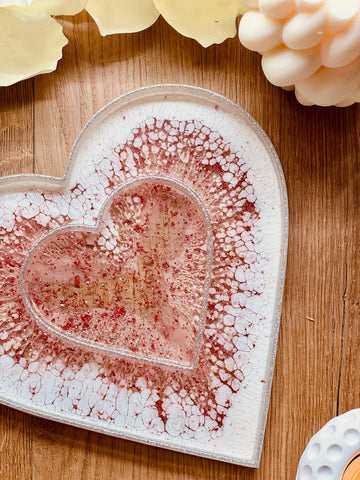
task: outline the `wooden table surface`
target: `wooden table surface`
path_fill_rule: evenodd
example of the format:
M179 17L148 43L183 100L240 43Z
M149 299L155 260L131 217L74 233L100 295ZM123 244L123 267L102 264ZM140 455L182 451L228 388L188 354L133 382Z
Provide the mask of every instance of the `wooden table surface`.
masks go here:
M61 176L73 141L85 122L102 106L117 96L136 88L159 83L180 83L200 86L224 95L248 111L269 135L280 157L287 184L289 200L289 244L286 282L273 387L260 468L255 470L120 440L34 417L0 405L0 480L112 479L187 480L289 480L295 478L298 460L310 437L332 417L360 405L360 251L360 104L345 109L305 107L298 104L293 94L272 86L265 80L260 67L260 56L244 49L236 38L206 49L176 33L161 19L147 31L136 34L101 38L93 21L84 13L73 18L61 19L69 42L56 72L0 89L0 174L39 173Z

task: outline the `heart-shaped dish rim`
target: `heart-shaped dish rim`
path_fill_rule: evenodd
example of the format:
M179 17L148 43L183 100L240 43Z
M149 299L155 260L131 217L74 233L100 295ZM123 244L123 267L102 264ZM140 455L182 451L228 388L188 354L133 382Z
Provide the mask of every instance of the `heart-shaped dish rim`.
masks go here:
M30 191L39 188L53 189L54 192L61 190L69 184L76 162L77 156L91 131L102 121L122 108L153 98L157 100L179 99L183 101L190 99L194 104L202 101L220 108L250 130L257 138L267 153L277 183L279 203L279 209L281 216L278 267L274 300L274 305L267 350L265 376L267 380L261 395L261 403L255 429L254 449L250 455L235 455L231 453L221 453L202 446L185 445L174 440L170 442L150 432L143 433L126 431L126 429L70 413L42 408L28 400L0 391L0 403L17 409L44 418L109 435L164 448L249 467L259 467L271 390L279 328L285 276L288 238L288 206L285 179L278 156L270 140L257 122L244 110L226 97L200 87L177 84L161 84L136 89L113 100L98 111L85 125L77 137L71 149L63 176L59 177L37 174L28 174L12 175L0 178L0 190L5 193L22 191L25 187Z

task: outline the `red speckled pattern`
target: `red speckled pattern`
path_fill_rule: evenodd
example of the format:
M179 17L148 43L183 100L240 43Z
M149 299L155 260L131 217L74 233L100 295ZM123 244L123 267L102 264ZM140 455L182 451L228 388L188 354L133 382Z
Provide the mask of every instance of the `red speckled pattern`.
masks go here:
M126 184L111 195L105 215L101 215L96 231L83 227L76 230L72 227L57 229L52 235L44 237L32 250L24 272L25 297L33 315L53 332L62 334L72 341L81 340L80 345L100 346L115 353L177 366L194 367L199 347L206 311L211 263L212 251L208 221L196 201L176 184L162 181L157 177L148 177L137 182Z

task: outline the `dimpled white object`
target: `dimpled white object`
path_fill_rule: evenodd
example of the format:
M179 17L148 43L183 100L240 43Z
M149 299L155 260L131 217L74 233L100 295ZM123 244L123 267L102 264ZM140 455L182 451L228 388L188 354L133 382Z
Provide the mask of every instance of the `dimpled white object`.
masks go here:
M300 460L297 473L296 480L340 480L345 468L349 462L360 449L360 409L354 409L332 419L318 432L311 438Z
M239 27L239 39L244 46L263 55L262 66L265 75L270 82L287 90L294 89L298 101L305 105L331 106L329 105L347 106L360 101L360 0L297 0L261 0L251 1L251 5L244 1L250 9L241 19Z

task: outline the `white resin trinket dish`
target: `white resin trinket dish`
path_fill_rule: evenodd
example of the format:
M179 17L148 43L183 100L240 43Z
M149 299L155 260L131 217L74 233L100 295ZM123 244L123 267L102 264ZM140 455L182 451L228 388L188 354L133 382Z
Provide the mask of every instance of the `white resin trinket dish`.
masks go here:
M165 448L256 468L260 460L276 351L286 260L288 219L285 182L277 154L263 131L248 114L224 97L192 86L160 85L133 91L104 106L85 126L73 146L63 178L34 175L24 175L0 178L0 402L25 412L86 429Z

